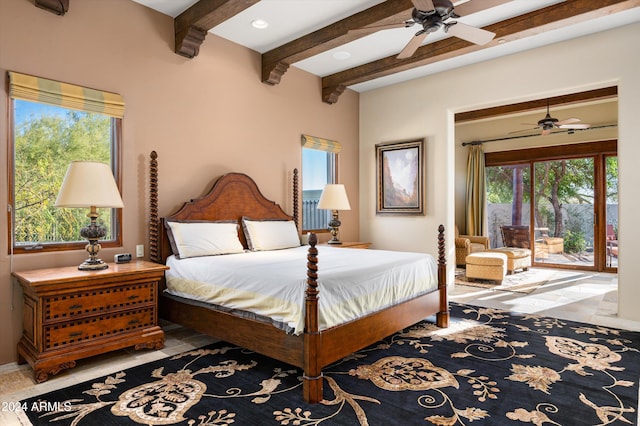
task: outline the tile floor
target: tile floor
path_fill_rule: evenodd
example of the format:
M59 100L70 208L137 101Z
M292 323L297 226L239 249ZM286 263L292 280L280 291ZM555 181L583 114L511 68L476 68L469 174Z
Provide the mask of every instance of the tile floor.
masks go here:
M460 285L452 286L449 292L451 301L486 307L502 308L509 310L589 323L630 330L640 331L640 322L622 320L616 317L617 301L617 276L613 274L596 273L580 271L557 270L549 283L528 294L507 292ZM19 366L13 363L0 366L0 425L21 425L21 417L9 409L17 401L53 390L113 373L137 365L166 357L211 343L214 339L185 328L171 324L164 324L163 328L166 334L165 348L159 351L143 350L144 351L123 350L78 361L75 368L63 372L41 384L35 384L30 368L26 365Z

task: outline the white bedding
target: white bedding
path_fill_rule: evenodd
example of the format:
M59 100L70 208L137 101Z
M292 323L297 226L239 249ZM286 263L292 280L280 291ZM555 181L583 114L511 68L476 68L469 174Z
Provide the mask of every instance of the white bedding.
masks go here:
M172 256L167 259L167 264L170 268L166 273L167 291L173 295L221 306L227 308L253 312L282 324L296 334L304 333L304 303L306 284L308 246L302 246L289 249L181 259L176 259ZM318 253L319 324L321 330L358 318L383 308L409 299L437 288L437 264L429 254L319 246Z

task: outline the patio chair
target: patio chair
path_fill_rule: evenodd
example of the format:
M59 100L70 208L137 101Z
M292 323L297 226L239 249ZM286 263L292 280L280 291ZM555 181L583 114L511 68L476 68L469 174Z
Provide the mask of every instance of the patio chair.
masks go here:
M529 226L525 225L502 225L500 226L503 242L504 247L512 247L530 249L530 243Z
M466 257L472 253L484 252L490 249L490 241L488 237L482 236L460 235L458 228L456 225L455 231L456 265L460 267L466 267Z

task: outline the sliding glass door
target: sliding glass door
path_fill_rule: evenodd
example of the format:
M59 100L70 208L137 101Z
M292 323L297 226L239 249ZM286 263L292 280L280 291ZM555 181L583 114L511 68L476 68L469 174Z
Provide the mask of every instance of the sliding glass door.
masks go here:
M618 212L617 187L618 177L617 158L614 154L601 151L616 146L611 143L598 143L564 147L554 151L548 148L496 155L487 154L486 161L488 216L489 235L492 247L517 247L531 249L533 266L548 266L568 268L615 271L617 267ZM586 151L584 156L576 155L582 151Z
M536 256L548 264L593 268L594 264L594 250L595 234L594 219L595 215L594 204L594 158L578 158L533 162L535 189L533 196L533 224L535 232L535 244Z

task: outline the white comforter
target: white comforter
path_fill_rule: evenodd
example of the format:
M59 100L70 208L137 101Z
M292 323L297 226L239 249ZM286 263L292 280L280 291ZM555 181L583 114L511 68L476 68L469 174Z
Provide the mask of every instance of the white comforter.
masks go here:
M288 249L182 259L168 258L167 265L171 268L166 272L167 292L178 296L254 313L285 325L297 335L304 332L304 303L306 284L307 246ZM321 330L352 320L435 289L437 285L437 267L434 258L427 254L320 246L318 251L319 326Z

